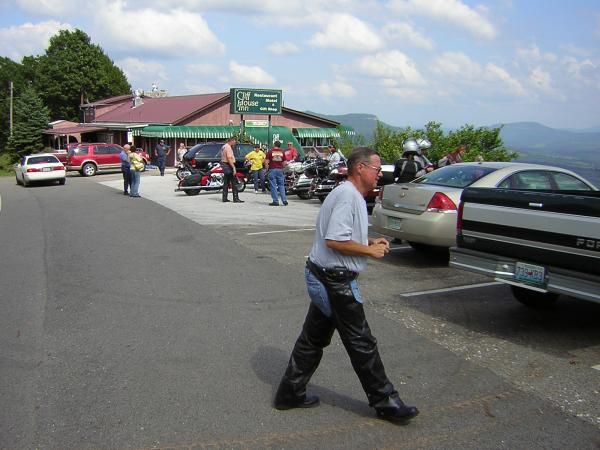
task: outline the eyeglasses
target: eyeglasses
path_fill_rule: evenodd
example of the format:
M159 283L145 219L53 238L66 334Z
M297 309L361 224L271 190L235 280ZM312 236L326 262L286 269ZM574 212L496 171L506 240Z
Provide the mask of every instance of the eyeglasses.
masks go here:
M360 163L364 166L372 169L377 171L378 174L381 173L382 169L381 167L378 167L370 165L365 163Z

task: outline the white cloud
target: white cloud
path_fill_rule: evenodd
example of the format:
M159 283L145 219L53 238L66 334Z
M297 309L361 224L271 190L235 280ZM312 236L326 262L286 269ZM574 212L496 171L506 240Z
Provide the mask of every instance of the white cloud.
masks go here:
M167 81L169 78L164 65L156 61L138 59L138 58L129 57L118 61L115 64L122 69L131 85L133 89L141 89L149 91L153 83L159 84L160 81Z
M274 42L267 47L268 51L276 55L289 55L299 53L300 49L297 45L291 42Z
M410 101L413 106L416 104L421 103L427 98L425 94L418 90L407 88L400 88L396 87L394 88L390 88L386 90L388 94L402 99L406 101Z
M495 38L497 34L495 27L483 14L467 5L459 0L392 0L389 5L392 10L399 14L411 14L425 16L466 30L474 36L480 38L488 40Z
M580 85L591 86L600 91L600 61L595 62L590 59L578 60L573 57L566 57L561 62L570 77L572 77L575 82Z
M540 62L545 62L552 63L556 62L558 58L555 54L551 53L542 53L537 45L532 45L527 48L518 48L516 52L519 59L526 62L531 65L536 64Z
M522 85L518 80L514 78L504 69L492 63L486 65L484 75L485 79L491 82L500 81L508 88L509 92L516 96L523 96L526 94L525 90Z
M49 39L63 29L73 29L72 25L60 23L56 21L48 21L35 24L27 23L17 26L0 29L0 55L6 56L15 61L20 62L23 56L38 55L44 53L49 44Z
M211 76L215 76L219 74L222 70L221 68L214 64L206 63L201 63L197 64L189 64L185 66L185 72L190 75Z
M233 83L250 85L250 87L255 86L275 85L277 80L273 77L260 67L256 66L247 66L239 64L232 60L229 65L230 79Z
M327 97L333 97L350 98L356 96L356 90L349 84L341 80L337 80L332 82L321 82L317 88L317 92L321 95Z
M483 66L473 60L463 53L455 52L448 52L435 59L432 65L433 72L441 76L443 83L453 82L470 86L485 87L492 91L497 91L497 83L504 87L504 90L515 96L523 96L527 93L520 82L509 74L509 72L495 64L489 63Z
M310 40L310 44L315 47L322 48L330 48L351 51L365 52L378 50L383 46L383 42L375 32L364 22L348 14L336 14L329 18L323 31L315 34Z
M362 57L356 63L358 71L366 75L374 77L396 80L406 85L424 85L425 81L411 59L403 53L395 50L392 51L382 52Z
M125 10L122 2L115 2L98 10L94 18L104 31L103 38L112 42L115 47L128 50L145 50L168 56L174 55L191 57L198 54L216 55L224 53L225 47L211 31L207 23L201 15L179 9L158 11L149 9Z
M403 44L405 43L414 47L426 50L431 50L435 47L433 41L413 28L413 26L407 23L390 23L385 25L382 31L387 40L395 44Z
M551 91L551 77L549 73L543 70L539 67L537 67L531 71L529 78L533 85L544 91Z
M17 0L16 2L17 6L26 12L31 14L48 16L60 18L70 14L71 12L79 10L77 5L81 3L76 0Z

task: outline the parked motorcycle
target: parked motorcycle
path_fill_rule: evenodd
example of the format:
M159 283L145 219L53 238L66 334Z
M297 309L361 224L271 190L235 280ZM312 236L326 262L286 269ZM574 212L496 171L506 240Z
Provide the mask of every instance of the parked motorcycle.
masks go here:
M179 181L178 186L175 190L176 192L181 191L190 196L198 195L202 190L211 191L217 191L222 189L224 177L223 169L220 163L209 163L207 171L198 170ZM245 174L238 171L236 173L235 180L238 192L242 192L245 190L246 186Z
M322 204L327 196L334 188L347 179L347 167L345 162L340 162L336 167L332 168L324 179L314 179L311 185L311 195L318 198Z
M192 161L186 160L184 157L177 165L176 175L179 180L182 180L192 174L199 171L192 165Z
M315 182L315 184L319 182L327 176L329 172L328 161L321 158L317 158L315 159L309 159L305 160L302 166L303 171L295 181L290 191L295 194L300 198L306 200L312 198L313 192L311 189L311 185Z

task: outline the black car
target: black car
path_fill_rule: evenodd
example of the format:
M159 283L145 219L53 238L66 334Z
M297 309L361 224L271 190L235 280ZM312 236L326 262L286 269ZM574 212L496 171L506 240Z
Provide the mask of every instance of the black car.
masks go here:
M202 170L206 169L208 164L222 161L221 160L221 149L224 143L211 142L198 144L188 150L183 157L185 160L189 161L194 168ZM246 172L246 169L244 165L246 155L253 150L253 144L236 143L233 148L236 169L242 172Z

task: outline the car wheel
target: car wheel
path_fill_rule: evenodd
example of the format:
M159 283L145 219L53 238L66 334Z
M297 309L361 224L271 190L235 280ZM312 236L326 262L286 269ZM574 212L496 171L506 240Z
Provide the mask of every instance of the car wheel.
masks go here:
M200 193L200 189L185 189L184 191L186 195L191 196L195 196L199 194Z
M95 165L91 163L87 163L83 165L81 172L83 176L90 177L95 175L97 171L97 169Z
M410 241L407 241L407 242L414 250L424 252L433 250L432 249L432 247L426 244L419 243Z
M30 183L26 181L25 176L22 181L22 185L25 187L29 187L30 185Z
M66 181L66 178L63 178L58 180L59 185L65 185Z
M15 174L16 183L17 185L21 185L22 184L21 182Z
M550 308L554 306L558 298L558 294L540 292L529 289L516 286L511 286L512 293L516 300L529 307L539 309Z

